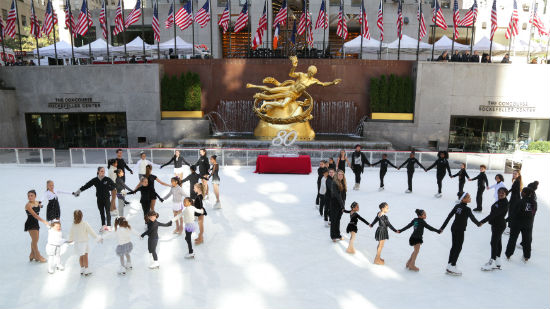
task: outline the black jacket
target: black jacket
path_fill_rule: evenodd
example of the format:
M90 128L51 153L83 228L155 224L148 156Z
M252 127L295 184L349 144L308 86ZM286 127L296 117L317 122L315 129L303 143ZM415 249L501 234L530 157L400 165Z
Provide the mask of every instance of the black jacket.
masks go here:
M415 158L409 158L398 168L400 168L406 165L407 171L411 172L415 172L414 171L415 164L419 164L417 165L424 169L426 168Z
M338 186L335 181L331 181L331 189L330 191L332 203L331 201L331 209L340 209L343 211L345 208L344 203L345 197L344 199L345 192L339 190Z
M127 186L124 181L121 177L117 177L116 180L116 184L115 182L117 193L121 193L124 189L128 190L129 192L133 190Z
M424 230L424 227L433 232L438 232L438 230L434 228L425 222L425 220L420 218L415 218L407 225L398 231L402 232L414 226L413 233L411 234L411 238L422 239Z
M504 227L506 224L505 217L508 211L509 204L507 199L505 198L499 200L492 205L491 210L489 215L480 221L482 224L487 222L491 225Z
M362 174L363 173L365 164L366 165L370 165L370 163L366 156L363 152L359 152L355 151L352 153L351 160L351 166L353 170L360 170ZM361 163L360 164L356 164L355 160L357 159L355 158L360 158Z
M450 177L451 176L451 172L449 164L447 159L443 158L438 158L431 166L426 169L426 170L430 170L434 167L437 166L437 175L444 176L446 169L448 173Z
M111 178L105 176L101 180L97 177L93 178L80 188L81 193L82 192L93 186L97 187L96 188L96 196L98 199L101 198L108 198L110 197L110 193L111 191L116 189L116 185L115 184L112 180Z
M535 215L537 210L537 201L534 199L525 197L510 206L509 218L508 216L507 220L512 225L519 225L532 224Z
M174 168L181 168L184 164L186 165L190 165L184 158L181 154L177 159L175 154L169 161L162 165L161 164L161 168L168 165L173 162L174 162Z
M397 167L391 163L388 159L382 159L377 162L372 164L372 166L376 166L376 165L380 164L380 171L382 172L386 172L389 165L397 169Z
M515 203L521 199L521 195L520 180L518 179L516 179L513 183L510 189L509 193L511 194L510 199L510 204L511 206L514 202Z
M473 178L471 179L473 180L477 180L477 184L478 188L484 188L489 186L488 180L486 175L485 172L480 172L480 174Z
M204 175L208 175L208 173L210 166L207 156L200 156L200 157L196 163L195 162L195 166L198 166L199 171L199 175L204 176Z
M466 180L466 178L470 178L466 171L466 170L461 168L455 175L451 175L454 177L458 176L459 178L459 182L465 182Z
M453 215L456 217L451 227L451 231L465 231L467 226L467 221L469 217L476 225L480 225L478 221L473 214L471 210L465 203L461 202L455 206L449 214L445 221L439 230L444 230Z
M156 197L162 202L163 200L158 194L156 191L152 190L147 186L141 186L134 190L127 193L130 195L134 194L138 192L141 192L140 202L149 202Z
M133 173L133 172L129 167L123 158L116 158L117 164L117 169L126 170L127 170Z
M141 238L147 235L152 239L157 239L159 238L158 233L158 228L159 226L168 227L172 225L172 220L167 223L161 223L156 220L154 221L148 221L147 224L147 229L145 232L141 234Z

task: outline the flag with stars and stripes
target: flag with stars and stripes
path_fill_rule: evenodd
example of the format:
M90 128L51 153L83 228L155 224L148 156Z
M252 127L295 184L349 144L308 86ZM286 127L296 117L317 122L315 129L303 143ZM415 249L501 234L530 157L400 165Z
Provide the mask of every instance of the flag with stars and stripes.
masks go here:
M108 31L107 27L106 12L105 13L106 9L105 7L106 5L105 0L103 0L102 5L99 16L99 22L102 29L102 33L104 38L107 39Z
M397 33L397 37L400 39L402 39L403 31L402 32L403 26L403 20L402 7L402 3L400 0L398 4L397 17L396 25Z
M321 6L319 12L316 23L315 28L316 29L321 28L326 29L328 26L329 25L328 20L328 16L326 10L326 0L322 0Z
M439 4L438 0L434 0L434 4L432 22L436 25L444 30L447 30L447 25L441 8Z
M519 21L518 13L517 8L517 4L516 0L514 0L513 5L513 9L508 28L505 35L506 39L510 39L510 38L518 35L519 33L518 25Z
M192 4L192 0L189 0L183 7L179 9L175 16L175 22L178 27L182 30L184 30L189 27L193 23Z
M119 0L116 11L115 20L115 29L113 30L113 34L116 35L124 31L124 21L122 13L121 0Z
M280 9L276 15L274 19L274 22L273 27L276 27L279 23L282 27L283 26L286 24L287 18L287 0L283 0Z
M51 0L48 0L47 4L46 5L46 9L45 13L43 29L42 29L44 34L49 37L51 33L54 29L54 27L57 23L57 17L53 9L52 3Z
M202 28L206 26L210 20L210 12L209 1L211 0L207 0L203 6L199 10L195 16L195 20L201 27Z
M75 33L76 25L75 20L73 15L70 9L70 0L66 0L64 11L65 11L65 25L70 32L72 32L73 36L76 37L76 31Z
M131 25L138 21L142 14L141 5L141 0L137 0L135 6L128 16L126 18L125 27L127 28Z
M384 37L383 17L383 4L382 0L380 0L379 7L377 15L377 26L380 31L380 41L383 41Z
M475 0L472 6L466 13L462 20L460 21L460 25L463 26L473 26L477 18L478 10L477 1Z
M78 21L76 27L76 33L82 36L84 36L88 31L91 26L93 26L93 22L91 16L91 15L88 10L87 1L88 0L83 0L82 2L82 6L80 11Z
M229 10L230 2L231 1L227 0L227 3L222 15L219 20L218 23L219 26L222 27L224 33L228 31L230 20Z
M167 29L173 26L174 20L174 10L175 0L170 7L168 14L168 16L165 22L165 28Z
M361 24L362 34L365 39L370 40L370 35L368 23L367 16L363 3L361 3L361 15L362 15L359 20L360 26Z
M498 27L497 18L497 13L496 0L493 0L492 8L491 13L491 27L490 40L492 41L494 37L494 33L495 34Z
M298 35L303 35L304 33L311 23L311 16L307 9L306 2L307 1L303 0L302 3L303 7L303 11L300 17L297 32Z
M417 12L417 20L418 20L420 24L418 37L420 41L427 33L427 30L424 17L422 10L422 4L420 0Z
M460 23L461 22L459 13L458 0L454 0L453 11L453 21L454 35L454 39L455 39L459 38L459 34L458 27Z
M235 24L234 30L236 34L237 33L239 32L246 27L247 27L249 18L248 4L248 0L246 0L240 13Z
M338 16L337 31L337 35L342 38L346 40L348 33L346 17L343 10L343 4L344 3L340 2L340 6Z
M264 34L267 29L267 10L265 2L263 12L259 20L258 28L257 29L254 38L252 42L252 49L257 49L263 42L263 38Z
M535 3L535 7L534 7L532 16L530 22L531 23L536 27L540 36L544 36L548 35L548 32L546 30L543 22L539 15L537 13L537 8Z
M160 42L160 26L158 14L158 3L155 2L153 6L153 11L152 26L154 33L154 40L158 42Z
M6 24L4 32L4 34L12 38L14 38L16 34L16 24L17 16L16 5L15 0L13 0L13 1L6 20Z
M40 30L40 25L36 16L34 5L34 1L32 0L31 0L31 4L30 21L30 34L37 38L41 37Z

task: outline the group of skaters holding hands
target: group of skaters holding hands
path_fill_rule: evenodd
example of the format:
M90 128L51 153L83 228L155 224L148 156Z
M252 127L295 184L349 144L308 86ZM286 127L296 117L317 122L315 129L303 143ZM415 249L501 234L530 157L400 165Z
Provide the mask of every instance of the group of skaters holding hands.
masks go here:
M174 234L184 234L189 251L185 258L194 258L194 252L191 240L192 234L195 230L195 222L198 222L198 237L193 241L197 245L204 242L204 217L207 213L204 207L204 198L208 193L208 180L211 180L216 201L212 208L218 209L222 207L219 198L219 167L216 155L208 157L205 149L199 149L200 157L194 165L188 163L177 149L171 160L159 167L174 164L174 176L169 183L165 183L153 174L153 163L147 160L146 154L142 152L135 168L139 176L139 182L133 190L127 185L125 172L134 173L122 157L122 149L117 149L116 158L108 161L108 175L104 167L98 167L96 176L74 192L55 190L53 181L47 180L43 201L37 200L37 190L30 190L27 194L28 201L25 207L27 218L24 229L31 236L31 250L29 261L48 262L48 271L51 275L57 270L64 270L60 257L66 250L68 245L73 245L78 253L81 270L81 275L87 276L92 273L88 268L88 243L91 238L99 242L115 236L118 244L115 250L120 259L121 266L118 274L124 274L132 268L130 253L133 251L132 236L148 237L148 250L152 259L149 269L159 268L158 256L156 250L159 237L157 228L175 225ZM63 238L60 220L61 210L58 195L65 194L77 197L91 187L95 187L97 206L100 214L102 226L98 235L83 218L83 212L78 209L73 211L73 223L67 239ZM146 230L142 233L135 232L126 219L124 209L129 203L126 199L126 195L139 193ZM167 223L162 223L157 220L159 216L155 209L157 199L162 202L171 197L173 216ZM46 246L47 260L39 253L38 244L40 226L39 221L48 227L48 241ZM170 187L170 191L162 198L155 189L155 182L161 185ZM182 186L185 182L189 182L189 196L186 196ZM184 169L183 165L189 165L190 174L183 179ZM46 203L46 219L40 217L40 211ZM115 217L113 230L111 226L112 217ZM199 173L195 173L198 167Z
M486 166L480 165L480 174L473 178L468 177L464 163L456 174L452 174L449 165L447 152L439 151L437 160L430 166L425 169L415 157L415 153L411 152L409 157L399 168L387 160L387 155L383 153L381 161L371 164L367 159L358 144L349 161L345 152L341 151L335 164L332 158L328 161L322 160L318 171L316 203L326 226L330 228L330 238L335 242L343 240L340 230L340 221L343 213L349 213L350 219L345 232L351 234L346 252L355 254L354 242L357 236L359 220L370 227L378 224L375 234L375 239L378 243L374 264L385 265L381 255L385 242L389 237L388 228L397 234L413 228L409 241L413 251L405 266L412 271L419 271L416 262L423 240L424 229L441 234L454 216L451 226L452 241L446 273L452 275L461 275L461 271L456 266L462 247L468 219L479 227L486 223L491 224L490 253L490 260L480 268L485 271L501 269L502 235L508 226L510 235L505 251L506 258L510 259L514 252L519 234L522 235L523 260L527 262L531 256L532 229L537 207L536 191L538 187L538 181L530 183L527 187L523 187L522 177L519 169L513 172L512 186L508 190L504 184L504 177L500 174L495 175L495 184L490 186L485 172ZM347 188L345 170L346 164L350 166L355 176L354 190L359 190L360 179L365 166L374 166L380 164L380 191L384 188L384 179L388 165L398 169L407 165L408 189L406 193L412 193L412 180L416 164L426 171L436 167L436 177L438 188L437 198L441 198L442 181L447 173L451 178L459 177L458 199L440 228L434 228L426 222L427 212L422 209L414 210L416 217L408 224L400 229L394 228L388 218L389 205L385 201L379 205L379 211L371 224L359 214L359 203L352 202L349 211L345 207ZM483 192L487 189L494 189L495 200L490 209L490 213L484 218L478 221L472 212L482 212ZM471 195L463 190L466 179L470 181L477 181L476 207L472 210L468 205L472 200Z

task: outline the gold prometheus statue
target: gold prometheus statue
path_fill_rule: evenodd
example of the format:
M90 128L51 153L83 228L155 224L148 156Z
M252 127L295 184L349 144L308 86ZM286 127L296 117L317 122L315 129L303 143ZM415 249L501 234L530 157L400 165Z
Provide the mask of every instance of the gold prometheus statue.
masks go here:
M260 85L247 84L246 87L259 89L264 91L254 95L255 100L253 110L260 120L254 131L254 135L258 138L263 139L270 139L275 137L280 130L293 131L297 131L299 140L313 140L315 137L315 133L308 122L314 117L311 115L314 101L310 94L306 92L307 88L315 84L323 86L335 85L341 82L341 79L336 79L331 82L322 82L313 77L317 72L317 68L313 65L308 67L307 73L301 72L295 72L298 62L297 56L290 56L292 66L288 75L296 80L287 80L281 83L272 77L267 77L263 79L263 84L272 84L276 87L271 87ZM303 96L303 101L297 100Z

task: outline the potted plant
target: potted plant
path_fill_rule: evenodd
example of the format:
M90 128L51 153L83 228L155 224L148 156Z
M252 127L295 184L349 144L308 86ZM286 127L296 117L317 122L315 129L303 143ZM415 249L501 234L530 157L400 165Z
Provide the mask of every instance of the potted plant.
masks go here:
M192 72L186 72L188 73L183 73L179 76L170 76L164 75L161 81L161 102L162 118L203 118L203 113L201 110L201 84L199 74Z

